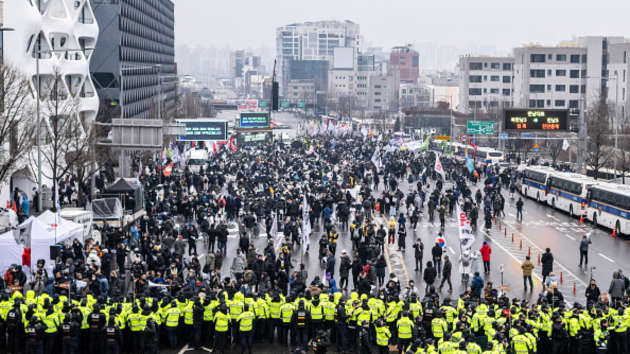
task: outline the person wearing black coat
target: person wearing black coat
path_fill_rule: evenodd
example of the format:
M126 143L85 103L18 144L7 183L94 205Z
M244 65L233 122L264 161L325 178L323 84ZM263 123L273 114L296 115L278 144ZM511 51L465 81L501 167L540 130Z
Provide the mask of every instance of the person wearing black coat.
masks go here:
M384 257L385 256L381 255L378 260L376 264L376 275L378 280L379 286L380 287L382 287L384 282L385 272L386 267L387 269L387 262Z
M359 295L361 295L365 294L369 296L369 295L371 291L371 285L369 280L367 276L363 271L360 276L360 280L358 288Z
M425 292L428 292L429 288L433 285L438 274L431 261L427 261L426 266L423 273L423 280L425 281L426 285Z
M550 248L546 248L546 252L542 255L541 259L542 269L542 275L543 277L542 282L543 286L544 286L547 276L552 272L553 268L554 257L550 250Z
M363 264L356 254L352 263L352 271L353 283L354 289L358 289L359 277L359 276L363 269Z
M277 287L281 290L283 295L286 296L287 294L287 289L289 284L289 280L287 274L284 270L280 270L278 274L277 285Z
M437 243L437 240L435 245L432 249L433 265L439 276L441 273L441 259L443 252L442 246L441 248L438 241Z
M257 279L261 279L262 275L265 270L265 265L261 254L257 254L257 259L253 262L252 269L257 278Z

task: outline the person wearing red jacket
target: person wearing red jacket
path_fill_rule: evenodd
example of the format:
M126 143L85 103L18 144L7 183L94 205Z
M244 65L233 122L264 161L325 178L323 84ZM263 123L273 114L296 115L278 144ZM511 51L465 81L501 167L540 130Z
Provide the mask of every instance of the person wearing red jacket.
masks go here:
M486 274L490 272L490 257L492 250L490 246L484 241L482 246L480 250L480 252L482 255L482 259L484 266L484 274Z

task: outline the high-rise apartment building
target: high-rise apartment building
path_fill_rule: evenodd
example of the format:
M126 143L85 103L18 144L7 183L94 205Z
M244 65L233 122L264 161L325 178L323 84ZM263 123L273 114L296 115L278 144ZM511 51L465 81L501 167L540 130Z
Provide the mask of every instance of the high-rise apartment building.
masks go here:
M276 44L277 56L277 76L282 90L287 83L285 77L288 61L293 60L326 60L332 63L334 48L339 47L351 47L356 48L358 53L361 53L363 48L363 38L360 34L360 26L350 21L321 21L317 22L309 22L292 24L277 28Z
M174 113L175 89L174 34L174 3L170 0L151 0L147 1L125 0L90 0L93 4L95 18L101 23L108 24L100 28L99 43L94 52L90 66L90 70L104 107L111 110L118 106L117 114L124 118L157 118L158 101L162 104L162 117L172 117Z
M617 113L619 117L625 117L630 107L630 102L628 99L628 90L630 87L628 84L628 73L630 73L630 61L627 59L630 54L630 42L610 44L609 47L608 77L607 84L608 99L612 102L616 102L618 111Z

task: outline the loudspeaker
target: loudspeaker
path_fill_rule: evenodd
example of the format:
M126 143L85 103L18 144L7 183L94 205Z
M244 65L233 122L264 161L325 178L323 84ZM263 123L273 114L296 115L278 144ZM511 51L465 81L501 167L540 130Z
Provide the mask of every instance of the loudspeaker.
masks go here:
M50 259L54 261L58 257L60 256L60 246L56 245L52 246L50 246Z
M273 82L272 85L272 95L271 99L272 103L271 106L273 111L278 111L279 105L279 86L278 82Z

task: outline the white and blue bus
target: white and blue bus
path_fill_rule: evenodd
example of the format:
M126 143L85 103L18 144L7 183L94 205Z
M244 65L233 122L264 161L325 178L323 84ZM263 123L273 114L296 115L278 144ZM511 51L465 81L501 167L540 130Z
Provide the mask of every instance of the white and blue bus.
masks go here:
M547 193L546 200L548 205L555 209L561 210L569 213L572 218L575 215L586 216L587 208L587 195L590 188L599 182L580 174L563 173L557 172L548 176L546 185L547 187Z
M608 183L593 186L589 188L588 199L587 219L596 225L600 225L610 229L614 229L617 235L623 234L630 235L630 191L628 186L624 185L609 184Z
M504 155L502 151L499 151L492 148L486 147L479 147L475 155L475 161L478 163L494 165L504 161ZM473 156L471 155L471 148L474 153L474 148L469 147L468 154L469 152L469 156Z
M557 172L552 167L538 166L528 166L522 170L522 176L521 193L527 197L537 200L539 202L546 201L547 191L547 179L552 173Z

